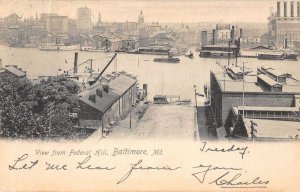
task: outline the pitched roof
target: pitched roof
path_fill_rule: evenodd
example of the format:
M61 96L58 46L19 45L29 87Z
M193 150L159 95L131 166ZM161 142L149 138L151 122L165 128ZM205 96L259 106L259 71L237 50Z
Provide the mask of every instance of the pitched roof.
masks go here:
M110 90L107 94L105 91L102 91L102 97L95 95L95 102L91 101L89 98L90 95L96 94L96 89L92 89L94 90L90 90L89 94L86 94L82 96L79 100L90 106L103 113L120 97L115 93ZM99 88L101 85L98 87Z
M16 67L12 66L6 66L4 69L19 77L22 77L26 75L26 73Z
M127 75L119 74L121 75L115 78L117 79L112 80L109 84L110 88L114 90L117 94L121 96L122 95L131 87L137 82L136 80L131 77L125 76Z

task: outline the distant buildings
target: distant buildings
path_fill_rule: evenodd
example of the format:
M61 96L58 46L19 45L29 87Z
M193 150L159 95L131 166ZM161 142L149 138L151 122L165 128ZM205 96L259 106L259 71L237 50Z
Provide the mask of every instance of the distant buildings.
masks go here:
M274 13L269 17L268 28L269 40L270 44L272 44L278 47L282 47L284 48L293 46L294 42L296 41L300 41L300 4L299 0L292 1L294 0L289 1L283 0L285 1L277 1L277 11Z
M79 31L86 32L90 32L90 31L92 27L91 18L91 9L90 9L86 7L82 7L77 9L77 26Z
M62 33L68 33L69 28L68 23L69 25L68 17L66 16L59 16L58 14L50 13L51 14L46 13L42 13L41 16L40 20L44 23L45 27L46 30L51 33L61 34Z

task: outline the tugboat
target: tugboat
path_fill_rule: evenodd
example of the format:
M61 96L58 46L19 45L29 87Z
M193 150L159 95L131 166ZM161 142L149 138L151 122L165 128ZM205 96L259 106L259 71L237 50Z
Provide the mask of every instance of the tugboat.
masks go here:
M192 59L193 57L193 53L190 51L189 55L187 52L185 55L187 57Z

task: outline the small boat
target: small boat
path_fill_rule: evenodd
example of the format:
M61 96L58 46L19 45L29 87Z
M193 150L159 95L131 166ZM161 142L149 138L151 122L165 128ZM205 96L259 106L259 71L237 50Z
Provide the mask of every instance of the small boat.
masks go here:
M168 104L169 103L166 96L164 95L155 95L153 99L153 103L156 104Z
M166 58L154 58L153 62L154 60L154 62L158 62L173 63L179 63L180 61L180 59L179 58L175 58L170 56Z
M186 54L184 55L189 58L193 58L193 54L190 50L190 53Z

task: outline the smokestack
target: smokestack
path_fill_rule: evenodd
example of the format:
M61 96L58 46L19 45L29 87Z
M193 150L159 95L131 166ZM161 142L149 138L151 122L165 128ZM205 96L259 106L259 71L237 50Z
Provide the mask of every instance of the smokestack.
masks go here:
M297 17L300 17L300 2L298 0L297 3Z
M243 31L241 27L240 29L240 38L244 37L243 36Z
M280 6L281 2L279 1L277 1L277 17L280 17L280 13L281 15L280 10Z
M287 49L288 45L288 39L286 37L284 40L284 49Z
M235 38L235 30L234 26L232 26L231 33L231 41L234 42Z
M78 52L75 52L74 65L74 74L78 73Z
M294 17L294 1L290 1L290 5L291 17Z
M284 3L284 17L287 17L287 2L286 1L282 2Z
M213 30L212 34L213 32L212 37L212 45L216 44L215 43L215 36L216 30L214 28Z
M2 59L0 59L0 69L2 69Z

